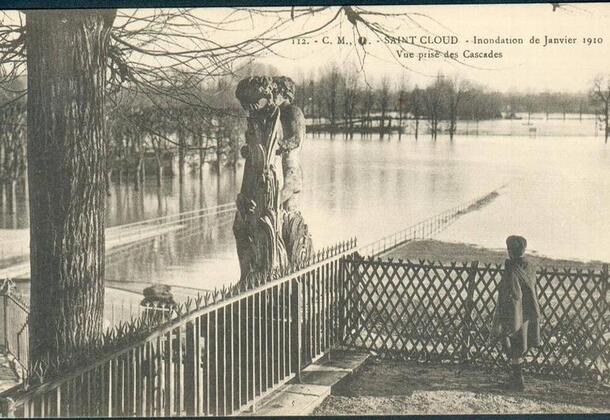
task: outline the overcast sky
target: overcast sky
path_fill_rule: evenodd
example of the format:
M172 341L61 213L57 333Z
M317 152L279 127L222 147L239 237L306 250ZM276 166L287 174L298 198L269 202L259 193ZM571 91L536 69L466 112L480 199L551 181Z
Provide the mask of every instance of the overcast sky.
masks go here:
M412 70L406 70L396 62L395 52L400 46L374 42L368 45L364 69L371 78L383 73L390 75L394 81L404 77L412 84L425 84L440 71L447 74L458 73L462 76L497 90L572 91L586 90L597 73L610 73L610 4L597 3L565 6L553 12L551 4L517 5L466 5L402 6L366 9L390 12L405 12L420 13L426 17L416 15L416 22L410 27L405 24L392 25L393 19L387 19L389 28L398 35L427 35L426 29L438 35L455 35L459 40L457 45L434 45L440 50L456 51L462 64L449 60L434 59L423 61L411 58L398 60ZM301 71L306 73L328 62L335 61L345 68L351 62L361 62L354 49L334 44L319 47L320 35L316 45L285 45L277 51L290 58L267 57L264 61L272 64L294 77ZM481 38L509 37L522 38L525 43L521 45L472 45L474 36ZM502 53L502 58L490 59L466 59L462 56L466 50L484 52L492 50ZM352 38L351 26L344 24L327 33L327 42L342 34L348 39ZM574 44L556 44L543 46L545 37L577 38ZM601 44L583 45L583 38L601 38ZM409 45L404 45L405 50L416 53L424 51ZM540 44L535 45L528 43L533 35L541 39Z
M367 11L394 14L410 14L406 16L382 17L370 15L366 18L376 22L393 35L406 37L413 36L416 43L421 43L421 37L437 35L454 38L456 44L430 44L431 49L457 53L457 60L445 59L419 59L418 53L431 51L406 43L392 45L377 39L374 34L360 23L358 27L367 39L365 48L338 44L341 37L348 43L355 40L354 28L343 15L328 27L300 43L289 40L273 47L273 51L259 58L263 63L272 64L287 76L298 79L303 75L307 76L334 62L343 70L360 69L373 84L386 74L396 83L404 80L411 85L426 85L440 72L449 75L458 74L462 77L496 90L586 92L596 74L610 73L610 3L566 4L554 11L550 3L525 5L458 5L361 7ZM196 11L197 15L209 21L222 21L222 30L213 29L216 25L191 30L201 30L212 43L222 45L250 38L279 23L283 29L266 34L269 38L281 38L293 34L311 30L330 20L339 11L339 7L331 7L295 22L290 20L289 6L278 9L265 8L263 14L245 10L239 12L241 19L235 19L235 10L223 8L201 8ZM475 38L521 38L525 44L474 44ZM569 39L571 43L544 46L545 37ZM496 58L472 58L473 53L495 54ZM398 52L414 54L409 58L397 58ZM540 38L540 44L529 44L532 37ZM18 12L10 12L11 19L15 19ZM585 45L586 38L591 38L591 45ZM144 9L134 13L151 13Z

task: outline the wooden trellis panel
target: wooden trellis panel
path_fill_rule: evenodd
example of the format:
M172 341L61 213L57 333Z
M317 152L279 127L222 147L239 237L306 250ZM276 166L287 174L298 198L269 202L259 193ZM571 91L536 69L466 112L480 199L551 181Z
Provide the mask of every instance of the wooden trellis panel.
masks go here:
M344 260L344 289L346 311L344 341L346 345L373 351L385 357L403 358L412 360L466 362L495 366L504 365L506 360L500 344L490 339L490 330L496 304L497 290L503 271L503 265L470 263L445 263L425 261L384 260L353 255ZM602 271L542 269L537 273L537 280L542 317L541 322L542 346L527 353L526 366L532 371L567 377L592 377L606 382L610 380L610 310L608 291L608 271L605 265Z

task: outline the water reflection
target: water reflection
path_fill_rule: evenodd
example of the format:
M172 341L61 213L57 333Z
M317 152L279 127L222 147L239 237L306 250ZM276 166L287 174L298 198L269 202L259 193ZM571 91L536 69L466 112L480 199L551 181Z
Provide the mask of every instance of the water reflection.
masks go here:
M15 183L14 186L8 186L4 188L0 187L0 229L26 229L29 225L29 207L26 183L26 179L22 178Z
M219 271L219 262L230 257L234 252L234 245L231 229L234 215L231 211L221 214L185 222L180 230L131 246L113 252L107 257L106 272L107 279L113 281L127 281L149 283L159 283L188 286L203 289L208 289L222 285L213 276L215 271ZM229 267L224 267L220 272L229 271L238 275L237 267L233 270ZM223 258L224 253L227 257Z
M232 168L223 168L220 178L214 169L206 165L204 169L204 175L201 179L197 173L191 173L185 177L182 184L177 176L163 178L161 187L157 185L156 176L148 177L142 187L137 192L132 183L121 183L113 182L107 202L107 210L106 219L107 227L165 215L179 213L199 208L209 207L234 201L237 183L243 168L238 164L237 175Z

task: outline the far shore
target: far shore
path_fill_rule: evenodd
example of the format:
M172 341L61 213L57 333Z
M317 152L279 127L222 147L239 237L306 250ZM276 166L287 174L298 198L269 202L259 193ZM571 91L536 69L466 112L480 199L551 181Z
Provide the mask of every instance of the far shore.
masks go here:
M461 262L478 261L481 263L503 263L507 257L506 250L484 248L471 244L446 242L428 239L409 242L383 254L382 257L400 258L404 259L415 260L425 259L426 260L446 262ZM604 263L600 261L590 261L586 262L577 260L557 259L538 255L534 252L530 252L526 251L526 258L536 266L540 266L560 268L589 269L600 270Z

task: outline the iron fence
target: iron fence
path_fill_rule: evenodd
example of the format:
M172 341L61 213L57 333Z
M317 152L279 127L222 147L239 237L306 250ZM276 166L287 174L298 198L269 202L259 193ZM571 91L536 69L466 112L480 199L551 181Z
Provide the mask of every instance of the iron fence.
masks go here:
M4 345L3 352L11 356L17 367L22 373L27 370L29 365L29 308L23 296L13 290L0 292L0 345ZM171 308L152 304L146 305L122 301L111 301L104 304L104 330L110 330L121 324L129 323L143 316L153 316L168 319L173 316Z
M141 338L85 366L29 387L21 385L1 394L2 414L29 417L64 416L165 416L192 415L235 415L254 405L261 398L285 382L299 375L302 368L318 359L340 342L343 313L343 277L342 260L354 250L356 243L354 239L319 253L309 266L245 291L235 289L237 293L205 307L194 307L192 311L181 314L147 333Z
M374 351L382 356L422 361L445 361L497 366L507 363L501 346L489 338L498 285L504 269L502 265L471 263L450 263L364 258L355 252L355 240L317 254L307 267L246 290L235 288L221 298L180 313L84 366L29 386L21 385L0 394L3 415L34 416L136 416L234 415L256 405L259 400L282 384L299 377L302 369L339 345ZM610 378L610 318L608 288L608 268L606 264L601 271L541 268L537 280L542 317L541 322L542 345L528 353L526 367L533 371L568 377L586 377L608 382Z
M16 367L23 371L27 369L29 357L29 334L28 323L29 311L27 307L19 297L10 293L6 293L0 296L0 315L2 318L0 325L1 330L0 339L4 346L4 353L10 355L16 363Z

